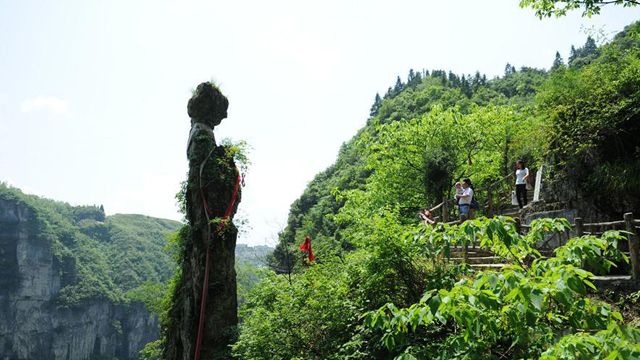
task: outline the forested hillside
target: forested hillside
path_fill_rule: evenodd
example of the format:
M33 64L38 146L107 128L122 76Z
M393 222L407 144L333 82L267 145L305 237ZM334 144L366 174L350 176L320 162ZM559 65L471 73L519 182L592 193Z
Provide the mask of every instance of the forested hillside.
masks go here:
M481 74L460 76L442 71L410 71L406 82L399 78L383 97L376 96L367 124L340 149L336 163L315 177L291 208L287 226L271 259L271 268L284 275L271 274L250 292L240 311L242 322L233 354L244 359L640 359L639 292L599 291L592 281L593 274L607 274L628 260L618 244L628 240L622 231L607 231L600 236L586 234L568 239L544 255L536 249L549 233L564 232L570 224L564 219L538 219L530 223L526 234L519 232L512 218L482 218L457 225L424 226L417 221L416 210L435 205L452 194L454 182L470 176L478 189L513 171L515 160L522 158L534 170L543 162L552 169L547 180L550 195L569 206L586 204L600 216L620 219L624 211L640 212L637 171L640 161L640 43L640 23L634 23L600 47L589 37L583 47L574 47L566 64L557 53L548 70L506 66L504 76L489 80ZM465 263L464 248L471 243L502 261L485 272ZM312 237L316 261L303 263L299 247L306 235Z
M630 175L638 164L638 140L631 135L637 130L638 92L636 23L616 35L611 43L599 48L590 36L582 47L572 47L567 64L557 52L548 70L506 65L504 75L489 80L479 72L474 75L459 75L441 70L410 71L405 82L399 77L383 96L376 95L367 124L350 140L341 147L336 162L313 179L300 197L292 204L285 230L271 260L272 267L280 272L289 270L295 261L296 248L307 235L313 237L319 254L329 255L354 248L342 231L349 225L337 221L336 217L349 195L353 199L358 194L376 195L374 207L397 206L404 214L413 216L418 208L433 206L452 193L453 183L471 175L477 188L507 175L516 159L524 159L534 170L541 162L557 165L556 180L568 180L567 185L589 193L601 213L620 217L623 208L638 209L638 203L620 194L637 187L637 178ZM617 202L606 201L613 195ZM611 174L614 181L606 180Z
M149 342L159 337L158 315L162 315L166 305L164 296L171 277L176 274L175 246L169 245L184 224L176 221L132 214L118 214L106 217L102 206L72 206L66 203L23 193L17 189L0 182L0 316L0 344L1 354L19 359L28 358L51 359L138 359L140 350ZM244 302L250 289L266 276L265 261L273 248L263 246L251 247L239 243L236 250L236 268L238 275L238 296L240 304ZM26 346L15 339L29 338L34 344ZM80 336L76 334L80 329L86 333Z
M63 278L70 280L63 284L57 301L59 306L66 307L80 306L83 301L97 299L108 299L116 303L128 300L134 291L149 282L164 282L174 273L169 256L165 250L168 234L177 230L182 225L176 221L154 218L142 215L129 215L119 214L106 217L102 207L90 206L71 206L66 203L24 194L17 189L0 184L0 197L5 201L16 201L32 209L35 222L38 227L39 240L52 246L56 260L62 264L75 264L74 268L69 268L69 273L63 273ZM8 267L3 267L3 271L13 271ZM11 257L3 257L3 261L9 261Z

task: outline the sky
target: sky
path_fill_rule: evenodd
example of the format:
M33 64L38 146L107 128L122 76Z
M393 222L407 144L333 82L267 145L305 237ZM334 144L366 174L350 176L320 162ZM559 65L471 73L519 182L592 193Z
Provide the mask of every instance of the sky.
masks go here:
M174 197L188 170L185 148L190 126L186 106L192 90L203 81L215 80L230 101L228 116L215 130L217 139L246 140L251 146L251 162L238 215L250 223L238 241L252 245L274 245L277 233L285 224L290 206L313 177L335 161L340 146L365 124L376 92L384 93L400 74L405 80L409 69L442 69L460 74L485 73L489 78L502 75L506 63L549 69L557 50L567 60L571 45L582 46L588 29L602 30L610 36L640 17L640 10L609 6L591 19L581 17L579 10L564 18L539 20L531 9L520 9L518 0L396 1L359 0L323 1L70 1L0 0L0 180L27 192L76 205L103 204L107 214L132 213L181 220Z

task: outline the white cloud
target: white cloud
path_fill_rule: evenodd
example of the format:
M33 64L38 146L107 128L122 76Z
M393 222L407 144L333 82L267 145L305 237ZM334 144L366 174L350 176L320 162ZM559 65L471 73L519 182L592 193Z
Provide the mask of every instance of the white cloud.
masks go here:
M53 97L39 96L33 99L28 99L24 101L20 104L20 110L24 113L28 113L42 109L47 110L55 114L62 115L69 118L73 117L72 113L70 112L68 103L66 101Z

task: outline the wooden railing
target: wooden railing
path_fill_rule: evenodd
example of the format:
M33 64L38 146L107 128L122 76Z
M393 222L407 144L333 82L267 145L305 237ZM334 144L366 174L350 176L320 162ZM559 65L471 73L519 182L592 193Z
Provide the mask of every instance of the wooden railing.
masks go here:
M629 247L629 257L632 268L632 279L640 279L640 238L638 229L640 229L640 220L635 219L633 213L629 212L624 214L624 220L593 223L584 223L583 219L579 217L575 218L575 223L571 225L577 236L590 235L598 236L608 230L623 230L627 232L627 236ZM486 204L484 208L484 215L488 217L492 217L499 212L499 207L502 206L504 201L511 202L511 186L504 187L506 180L514 176L514 171L501 179L482 188L475 189L474 193L486 193ZM443 222L453 225L459 224L461 221L457 219L453 220L451 214L455 204L455 200L451 198L443 197L443 201L439 204L430 209L437 222ZM522 224L520 218L514 219L517 232L523 234L529 231L532 226ZM466 261L467 245L464 248L464 257ZM570 237L568 229L565 233L568 241ZM441 216L434 216L438 210ZM557 238L561 242L561 235ZM505 189L509 190L505 194Z
M627 232L627 236L629 247L629 256L632 269L632 279L640 279L640 239L638 230L640 227L640 220L635 219L633 213L629 212L624 214L624 220L606 222L592 223L584 223L582 218L575 218L575 223L571 225L577 236L590 235L598 236L608 230L623 230ZM521 224L520 218L515 218L516 227L516 231L523 234L529 231L532 226ZM568 239L570 236L568 230L565 233Z

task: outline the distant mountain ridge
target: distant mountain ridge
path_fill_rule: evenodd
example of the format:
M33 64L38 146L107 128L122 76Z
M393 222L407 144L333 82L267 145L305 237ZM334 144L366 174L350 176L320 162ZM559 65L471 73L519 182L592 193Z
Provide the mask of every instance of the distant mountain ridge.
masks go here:
M115 215L106 217L101 206L74 206L64 203L24 194L17 189L0 184L0 354L3 359L78 360L101 358L138 359L139 351L149 342L159 337L157 317L149 313L142 304L131 300L128 293L150 281L164 282L174 272L169 255L163 250L167 240L164 234L177 230L182 224L178 222L139 215Z
M151 314L135 296L149 284L164 283L173 275L176 266L165 249L168 234L179 230L183 224L177 221L134 214L117 214L106 217L102 206L72 206L66 203L23 193L18 189L0 183L0 359L72 360L103 359L133 360L139 358L139 351L148 343L159 338L158 316ZM250 246L239 243L236 248L236 261L264 267L264 258L274 250L267 246Z
M237 261L249 263L255 266L261 267L265 267L268 255L273 252L274 248L268 246L262 245L254 246L250 246L246 244L237 244L235 252Z

